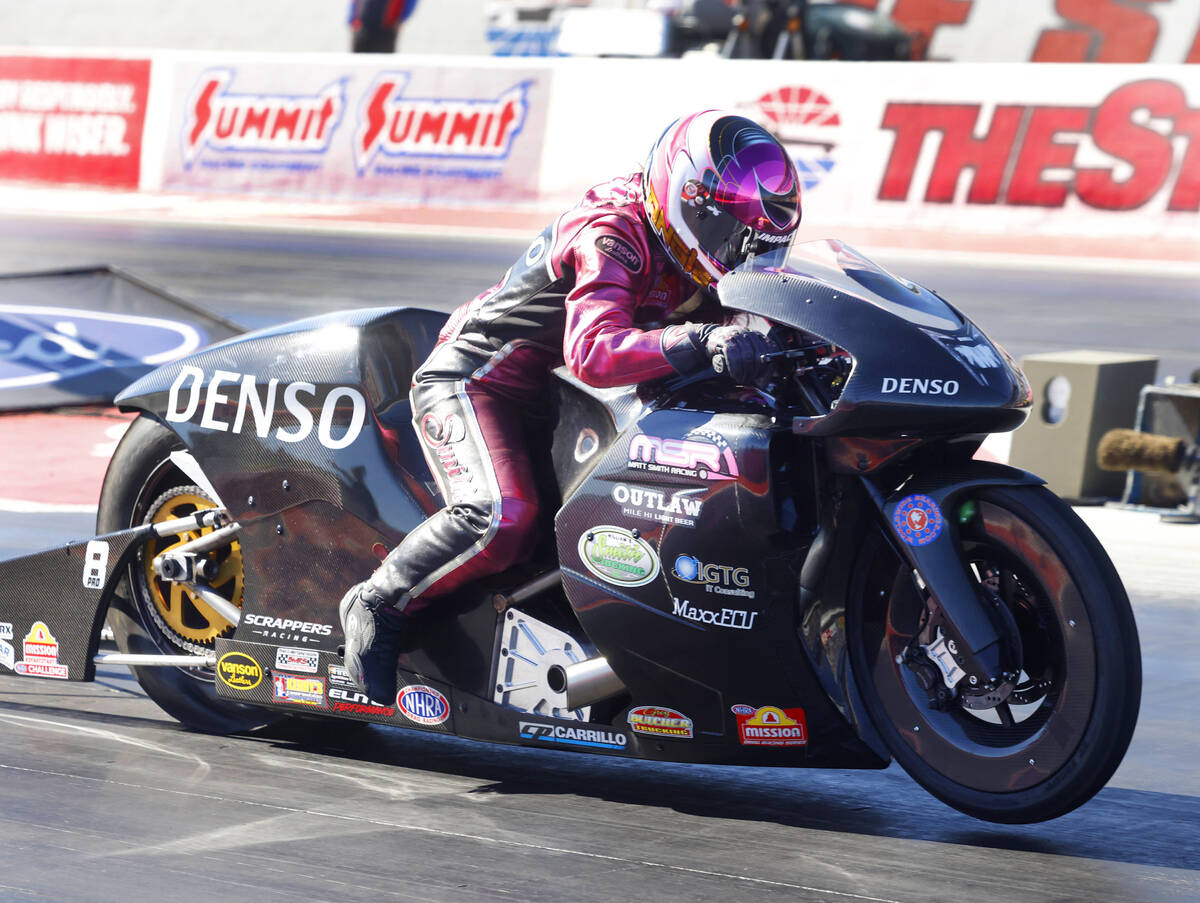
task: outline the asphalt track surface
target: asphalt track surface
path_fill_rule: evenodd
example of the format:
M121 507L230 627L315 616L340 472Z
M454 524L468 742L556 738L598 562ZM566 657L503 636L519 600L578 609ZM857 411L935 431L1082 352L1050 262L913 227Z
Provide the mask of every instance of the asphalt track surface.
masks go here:
M929 796L895 766L880 772L800 771L659 765L481 744L393 729L295 724L263 735L225 738L186 733L143 695L125 669L102 669L94 685L0 678L0 901L321 900L600 900L1001 901L1194 901L1200 898L1200 767L1196 759L1200 705L1200 661L1193 652L1200 625L1195 574L1200 562L1200 527L1162 526L1149 514L1083 509L1126 579L1139 624L1145 672L1142 713L1130 752L1107 789L1080 810L1045 825L996 827L956 813ZM250 327L335 308L393 303L450 307L496 279L522 242L465 242L433 237L363 238L0 219L0 272L114 262ZM884 258L894 268L941 290L1016 355L1075 347L1147 351L1183 375L1200 362L1200 301L1195 278L914 263ZM30 551L91 532L88 514L25 515L0 515L0 555Z

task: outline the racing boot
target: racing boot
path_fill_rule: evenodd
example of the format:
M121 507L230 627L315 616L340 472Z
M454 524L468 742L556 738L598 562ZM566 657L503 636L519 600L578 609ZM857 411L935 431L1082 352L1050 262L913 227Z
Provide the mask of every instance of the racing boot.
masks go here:
M403 614L390 605L367 581L350 588L339 605L339 616L345 639L343 660L350 677L357 687L373 701L391 705L397 694L397 664L404 621Z

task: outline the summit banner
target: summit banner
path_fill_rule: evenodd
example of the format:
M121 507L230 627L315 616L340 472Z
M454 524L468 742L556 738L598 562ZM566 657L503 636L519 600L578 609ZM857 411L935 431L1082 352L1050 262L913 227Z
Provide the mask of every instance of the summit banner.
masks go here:
M143 130L149 88L151 63L146 59L69 58L42 56L0 57L0 179L101 186L113 188L137 188L139 180Z
M356 60L308 65L291 62L246 61L231 57L228 63L177 62L161 186L170 190L265 194L323 200L362 200L416 203L460 203L530 201L536 199L550 85L550 69L506 66L464 67L422 64L363 65Z

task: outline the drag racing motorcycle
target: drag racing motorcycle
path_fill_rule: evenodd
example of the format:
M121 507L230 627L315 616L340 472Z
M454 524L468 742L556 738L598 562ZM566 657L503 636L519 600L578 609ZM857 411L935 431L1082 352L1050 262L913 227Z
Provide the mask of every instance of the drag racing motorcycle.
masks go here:
M453 429L417 438L409 424L408 387L446 315L417 309L368 309L317 317L243 335L156 369L118 396L120 407L140 412L113 456L101 493L97 538L0 564L0 674L91 681L98 661L128 664L152 700L193 730L236 733L291 716L351 719L502 743L665 761L789 767L885 768L894 757L931 794L975 817L1014 824L1054 818L1085 802L1107 783L1129 745L1139 707L1141 674L1137 632L1125 591L1103 548L1073 512L1028 472L972 458L985 435L1020 426L1032 401L1028 383L1010 358L942 297L881 268L839 241L820 241L754 258L719 282L722 305L771 337L770 375L751 387L735 387L716 373L619 389L593 389L560 370L552 379L553 411L529 446L544 457L545 537L532 563L463 589L414 617L398 665L400 691L394 699L372 700L352 686L339 655L338 598L441 503L420 449L453 457ZM120 652L100 653L98 637L107 616Z

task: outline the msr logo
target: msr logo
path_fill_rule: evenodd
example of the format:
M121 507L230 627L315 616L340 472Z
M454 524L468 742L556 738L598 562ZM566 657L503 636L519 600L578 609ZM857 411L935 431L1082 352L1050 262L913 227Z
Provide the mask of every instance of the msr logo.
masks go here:
M463 158L478 160L500 160L509 157L514 139L523 127L528 110L527 93L532 82L526 81L512 86L495 99L457 99L407 98L402 96L409 79L408 73L384 73L368 93L360 111L360 123L355 133L353 145L356 166L361 176L379 153L389 156Z
M185 166L190 168L203 148L219 151L251 151L285 153L318 153L327 150L345 109L345 80L338 81L311 95L300 95L233 93L228 89L235 76L234 70L220 69L207 72L201 78L188 103L182 151Z

